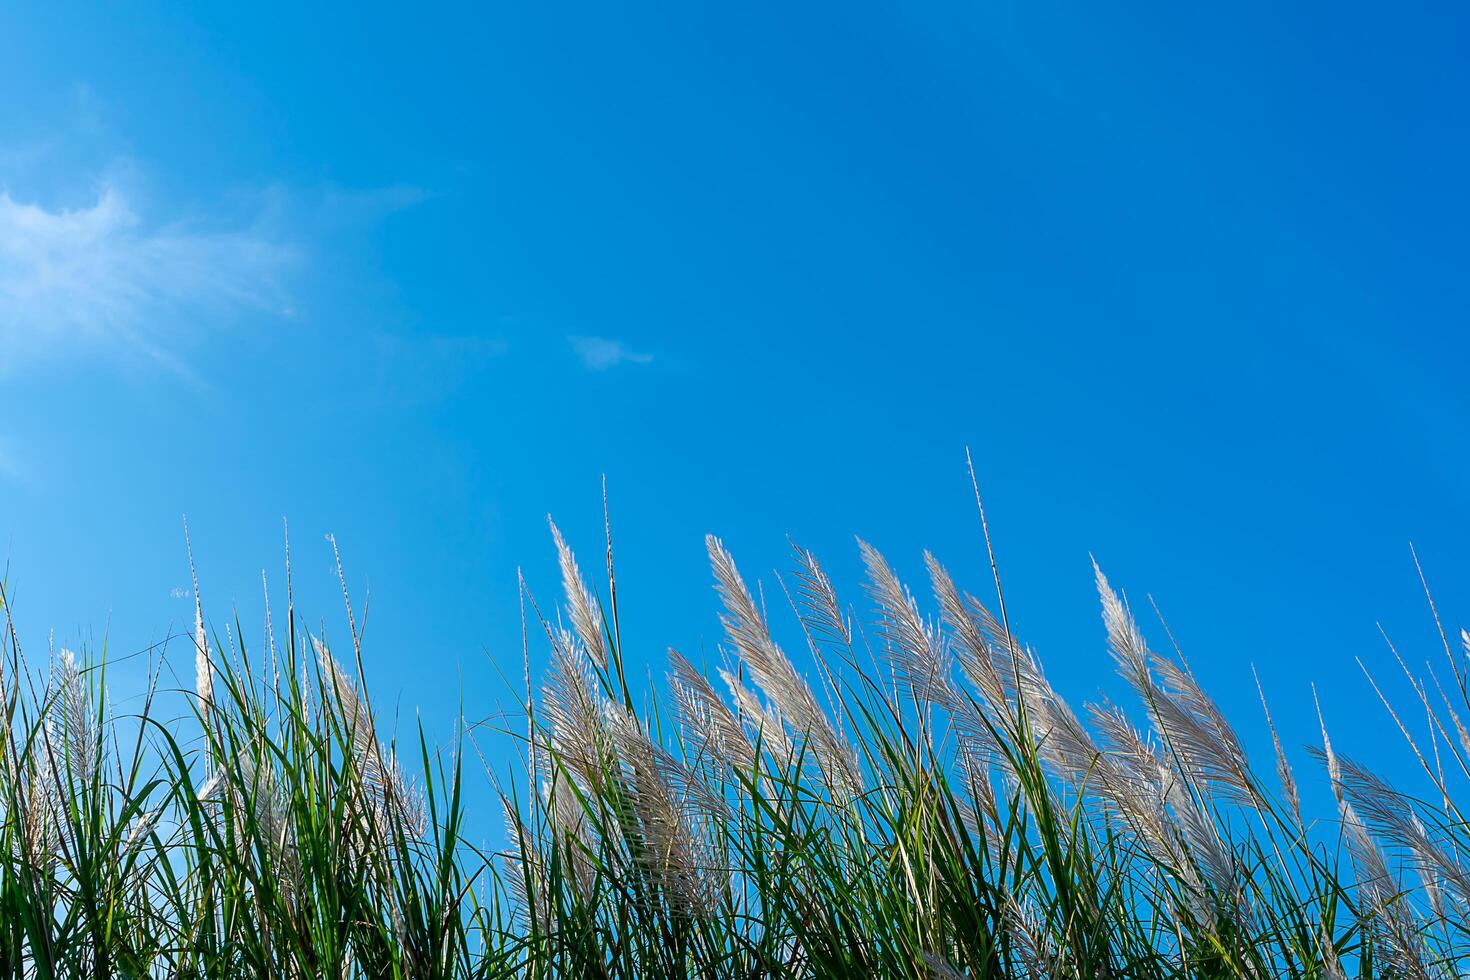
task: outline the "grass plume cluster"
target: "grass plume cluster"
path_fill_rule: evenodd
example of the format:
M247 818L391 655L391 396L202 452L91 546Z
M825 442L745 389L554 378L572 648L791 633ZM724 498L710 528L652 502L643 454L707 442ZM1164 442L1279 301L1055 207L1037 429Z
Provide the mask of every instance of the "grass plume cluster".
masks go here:
M106 693L106 659L52 650L43 669L28 666L7 603L0 685L0 977L849 977L1458 977L1470 959L1470 834L1456 799L1470 779L1470 635L1444 647L1452 683L1412 678L1424 739L1389 708L1434 794L1427 803L1406 795L1338 751L1325 727L1310 769L1332 789L1333 812L1307 815L1291 762L1266 714L1275 756L1261 767L1182 658L1151 649L1125 600L1096 572L1106 642L1132 703L1068 705L1005 614L962 590L931 555L921 601L873 547L859 543L868 578L860 601L849 606L812 554L796 551L794 575L779 590L803 653L792 659L730 553L713 537L707 543L726 641L713 673L671 649L667 685L651 692L629 685L609 547L607 583L596 589L553 526L565 600L559 612L530 604L551 660L515 723L489 738L462 724L446 744L390 737L365 692L360 637L348 605L349 641L335 649L302 627L288 593L283 629L267 621L262 649L250 651L238 622L212 641L196 592L192 691L147 695L138 711L115 715ZM465 813L466 760L519 759L483 767L505 816L504 841L485 847L482 815Z

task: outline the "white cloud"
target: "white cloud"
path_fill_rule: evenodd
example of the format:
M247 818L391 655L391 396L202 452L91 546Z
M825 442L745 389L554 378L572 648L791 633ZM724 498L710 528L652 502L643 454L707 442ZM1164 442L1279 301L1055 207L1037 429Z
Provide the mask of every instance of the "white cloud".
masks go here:
M626 363L647 364L653 360L653 354L630 351L621 340L589 336L572 336L568 338L575 353L589 370L602 371Z
M256 229L212 230L181 223L150 226L144 222L125 193L113 184L104 185L90 207L54 210L17 200L4 190L0 196L0 367L26 354L58 352L76 344L111 347L164 360L176 360L170 347L203 317L220 318L252 310L283 313L289 305L280 279L295 257L293 249Z

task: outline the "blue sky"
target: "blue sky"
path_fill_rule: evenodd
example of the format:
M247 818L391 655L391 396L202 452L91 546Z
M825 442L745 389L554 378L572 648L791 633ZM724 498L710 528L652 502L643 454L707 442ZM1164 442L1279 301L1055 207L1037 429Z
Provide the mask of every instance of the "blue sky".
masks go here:
M719 532L752 578L787 568L787 535L822 555L852 601L861 603L854 533L874 542L918 588L927 546L976 591L989 581L963 457L974 449L1017 627L1072 697L1113 690L1087 557L1140 603L1152 593L1208 688L1244 723L1258 718L1247 664L1257 664L1289 745L1315 739L1308 684L1315 679L1346 751L1395 772L1404 757L1353 658L1389 669L1379 621L1413 664L1435 655L1437 640L1408 552L1414 540L1448 622L1470 622L1470 464L1466 451L1470 108L1464 10L1454 6L1045 4L756 4L478 5L472 8L7 4L0 15L0 520L24 641L39 654L48 636L133 652L190 622L180 515L188 513L211 622L259 623L261 570L281 590L281 518L291 520L299 607L344 632L327 534L336 534L358 602L370 592L366 660L379 696L446 735L452 712L492 713L520 665L517 567L546 603L557 587L545 514L552 512L591 567L600 553L600 478L609 479L627 643L636 662L658 669L666 646L711 659L719 627L701 537Z

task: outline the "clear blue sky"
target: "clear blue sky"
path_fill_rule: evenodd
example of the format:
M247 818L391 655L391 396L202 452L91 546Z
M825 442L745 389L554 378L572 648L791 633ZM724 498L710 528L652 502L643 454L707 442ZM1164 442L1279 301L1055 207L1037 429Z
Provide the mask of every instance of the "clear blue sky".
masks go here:
M1066 4L1027 2L952 4L501 4L437 10L355 5L7 3L0 17L0 528L29 648L108 635L115 653L139 649L191 620L180 517L189 514L210 621L223 630L234 602L258 645L260 569L281 589L280 519L292 525L300 606L344 634L326 533L336 533L358 598L371 589L366 661L380 696L445 734L460 698L471 717L494 711L520 662L516 567L548 603L557 586L545 515L554 512L589 567L598 565L601 475L610 482L627 636L635 661L660 664L665 646L710 652L719 628L701 536L723 534L752 578L786 566L786 534L825 557L848 597L859 602L855 533L876 543L918 588L927 546L977 591L988 582L962 452L975 449L1015 621L1068 695L1113 688L1087 555L1136 599L1152 592L1204 680L1260 742L1248 663L1258 664L1289 744L1315 739L1308 683L1316 679L1345 749L1374 764L1404 758L1352 659L1389 666L1379 620L1413 663L1435 655L1436 640L1408 553L1413 539L1450 623L1470 622L1469 340L1470 78L1460 5Z

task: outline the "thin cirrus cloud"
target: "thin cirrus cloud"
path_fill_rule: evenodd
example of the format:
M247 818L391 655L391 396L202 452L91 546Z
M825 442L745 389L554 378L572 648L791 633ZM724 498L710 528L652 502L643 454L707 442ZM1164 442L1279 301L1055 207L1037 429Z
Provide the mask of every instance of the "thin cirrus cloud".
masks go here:
M256 229L212 230L181 223L149 226L122 188L105 184L89 206L52 210L0 191L0 336L6 338L4 360L87 347L112 349L174 362L170 348L186 325L252 311L289 312L282 277L297 258L295 249Z
M572 336L568 338L574 352L587 369L595 371L604 371L623 364L647 364L653 360L653 354L644 352L638 352L631 350L620 340L591 336Z

